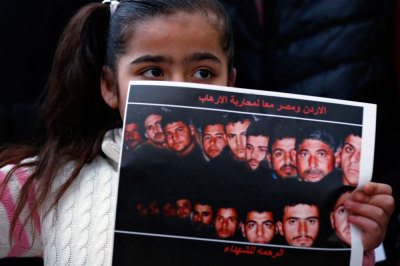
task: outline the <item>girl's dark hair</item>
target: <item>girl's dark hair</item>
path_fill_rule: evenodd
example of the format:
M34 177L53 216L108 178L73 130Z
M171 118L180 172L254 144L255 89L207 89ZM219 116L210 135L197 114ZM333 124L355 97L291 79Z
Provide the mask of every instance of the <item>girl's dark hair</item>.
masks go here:
M120 127L122 122L118 111L109 107L104 101L101 94L100 83L101 77L106 78L102 68L107 64L113 72L117 73L116 64L120 56L125 52L127 42L132 34L136 23L156 16L173 14L179 11L200 14L208 17L211 22L215 21L217 27L220 27L222 47L229 57L230 66L232 70L232 32L228 16L216 0L144 0L130 1L122 1L110 20L110 10L108 5L97 3L90 4L84 7L74 16L66 27L61 37L54 57L52 69L47 86L47 94L42 107L42 114L45 125L45 133L44 144L39 146L10 146L0 154L0 166L11 164L17 164L6 176L0 187L0 197L16 170L23 167L33 167L33 172L23 186L17 200L16 211L11 222L10 239L18 218L27 201L29 188L35 183L37 190L37 200L33 208L29 208L29 216L24 220L25 225L50 194L52 185L60 168L68 161L75 161L75 167L63 185L59 187L50 208L54 208L67 190L77 177L84 165L94 160L96 156L101 155L101 145L105 132L113 128ZM23 160L34 156L36 158L28 162Z
M107 43L107 48L106 63L115 73L116 67L116 63L121 55L126 52L126 44L135 29L137 24L161 16L166 16L180 12L194 14L198 14L205 17L220 33L220 40L223 51L228 55L228 72L232 77L233 71L233 41L231 21L224 9L217 0L129 0L125 0L120 3L115 13L111 18L110 23L109 35Z

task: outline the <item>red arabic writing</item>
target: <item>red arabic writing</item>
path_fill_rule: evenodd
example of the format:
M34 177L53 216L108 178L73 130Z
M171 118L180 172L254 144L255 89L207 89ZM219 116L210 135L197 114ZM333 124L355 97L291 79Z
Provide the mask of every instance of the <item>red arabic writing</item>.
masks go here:
M224 251L224 253L231 252L229 253L233 253L236 255L244 254L248 254L252 255L256 254L264 256L270 256L271 258L275 258L283 256L285 250L281 249L275 253L270 250L264 250L264 249L260 247L252 246L247 245L246 248L239 247L234 245L230 245L232 246L227 246Z
M214 105L223 104L232 104L236 107L240 107L247 106L269 108L274 109L277 111L281 111L285 110L288 111L292 111L296 113L310 114L315 115L322 115L327 113L327 108L323 106L307 106L303 107L294 105L281 105L277 107L272 103L264 102L266 101L258 99L255 101L248 101L244 96L242 100L237 100L233 94L228 102L228 96L222 96L214 97L208 94L203 97L199 96L199 101L203 104L206 102L216 104Z

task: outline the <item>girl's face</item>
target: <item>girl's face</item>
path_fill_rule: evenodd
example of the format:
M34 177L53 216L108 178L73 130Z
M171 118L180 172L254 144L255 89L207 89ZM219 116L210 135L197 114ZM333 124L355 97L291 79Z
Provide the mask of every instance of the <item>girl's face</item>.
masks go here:
M206 18L199 15L183 13L178 13L171 16L160 16L136 25L135 33L128 42L127 51L119 60L117 64L117 81L120 95L116 95L110 84L102 80L102 93L105 100L112 108L118 108L122 117L124 116L129 80L148 80L189 82L234 86L235 76L229 81L228 62L228 56L222 49L219 32Z

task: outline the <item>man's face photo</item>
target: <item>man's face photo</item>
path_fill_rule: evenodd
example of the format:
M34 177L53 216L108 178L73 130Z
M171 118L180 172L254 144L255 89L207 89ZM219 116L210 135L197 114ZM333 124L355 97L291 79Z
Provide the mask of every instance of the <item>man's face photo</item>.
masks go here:
M270 242L273 238L275 234L276 230L272 212L262 212L252 211L247 214L246 219L244 224L241 224L241 228L243 236L246 237L249 242L257 243L261 243L265 244Z
M348 220L349 215L347 211L344 207L344 202L349 199L350 199L352 193L351 191L347 191L340 196L335 205L333 212L331 212L330 217L332 227L335 231L336 235L345 243L349 246L351 246L351 237L350 224Z
M193 221L196 225L201 226L207 226L211 224L213 216L212 215L212 208L210 205L204 204L196 204L193 209L193 216L192 214Z
M267 154L268 150L268 145L269 137L267 136L248 136L246 142L246 155L247 163L250 169L255 170L257 169L262 161L266 159Z
M165 144L165 137L162 129L161 122L162 118L160 115L152 114L146 118L144 122L145 130L146 131L145 136L153 143L157 145L161 145Z
M141 137L139 132L138 129L138 124L136 123L130 123L125 125L125 132L124 139L128 146L132 148L137 146L141 141Z
M234 236L235 235L238 224L238 217L237 212L235 209L231 208L221 208L216 212L214 227L215 225L216 235L220 238L229 238Z
M297 176L296 160L295 153L296 155L295 146L296 138L284 138L282 139L278 139L273 143L271 148L272 154L271 153L272 161L272 165L273 169L277 176L281 178L288 178Z
M224 129L224 126L221 124L216 124L212 125L209 125L204 128L202 143L204 152L208 158L214 158L221 154L222 151L226 145L226 137Z
M319 212L318 208L314 205L302 204L298 204L294 206L285 206L284 211L283 222L277 222L280 234L283 235L289 245L296 246L301 246L308 247L312 246L314 242L318 235L319 227Z
M163 216L166 217L171 217L176 216L176 209L174 205L168 202L166 203L162 206Z
M346 138L340 153L341 165L343 173L343 181L344 185L357 186L359 178L360 161L361 149L361 137L354 135L350 135Z
M166 125L164 129L167 145L173 150L179 153L181 152L184 153L192 144L194 140L193 141L194 130L192 126L188 126L182 122L180 121L176 121L178 122L173 122Z
M328 174L334 169L336 160L335 155L332 149L329 145L324 142L320 140L310 139L305 139L298 148L296 156L297 162L298 173L301 178L306 181L313 182L319 181Z
M187 199L181 199L176 201L176 214L178 218L182 219L189 218L191 211L192 211L191 206L191 202Z
M228 123L226 126L226 133L228 144L230 148L235 159L242 161L246 160L246 131L250 124L250 120L243 120L245 121L241 121L233 123Z

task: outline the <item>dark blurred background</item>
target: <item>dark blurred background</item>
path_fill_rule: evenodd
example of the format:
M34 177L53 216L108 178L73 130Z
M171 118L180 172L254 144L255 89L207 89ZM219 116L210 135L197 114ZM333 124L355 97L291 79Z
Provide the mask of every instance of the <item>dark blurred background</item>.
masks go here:
M373 180L390 184L393 188L397 206L400 200L399 186L400 166L400 142L398 138L399 107L398 69L397 64L399 57L398 50L400 33L398 23L398 4L396 0L321 0L317 1L303 0L221 0L232 18L235 37L235 65L238 71L236 87L241 87L304 94L374 103L378 103L377 137ZM80 6L93 1L63 0L51 1L3 0L0 10L0 50L2 54L2 61L0 75L1 84L0 111L0 144L11 142L19 142L26 143L40 139L42 130L38 112L49 72L53 55L63 27ZM392 218L384 244L387 260L377 265L398 265L399 251L400 247L399 234L398 207ZM1 265L11 265L21 263L32 265L43 263L41 259L0 260Z
M0 143L26 141L37 138L40 132L36 123L37 117L37 112L40 107L40 102L38 98L43 92L51 66L52 58L60 35L64 27L72 15L83 5L94 1L81 0L33 1L23 0L19 1L3 0L0 10L0 49L2 56L2 61L0 75L1 84L0 109Z

